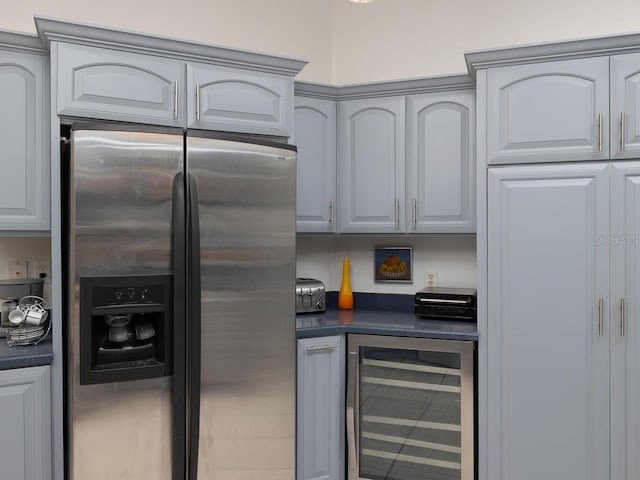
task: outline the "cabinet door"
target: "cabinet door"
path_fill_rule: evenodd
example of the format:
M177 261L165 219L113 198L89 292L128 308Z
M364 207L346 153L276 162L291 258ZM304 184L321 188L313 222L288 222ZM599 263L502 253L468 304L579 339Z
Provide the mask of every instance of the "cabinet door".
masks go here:
M487 99L487 156L489 164L548 162L607 159L609 155L608 139L609 85L609 57L592 58L496 68L488 70Z
M345 367L344 363L345 345L343 336L334 336L298 340L297 360L298 364L297 403L297 480L344 480L344 425Z
M610 84L611 118L611 158L637 158L640 154L640 53L615 56L612 56L610 61L611 71Z
M295 131L293 142L297 147L297 219L296 224L298 232L335 232L334 220L336 199L336 106L335 101L303 97L295 97L294 121Z
M187 103L189 104L187 124L189 128L216 130L289 137L291 133L293 118L293 78L285 76L260 72L253 72L213 65L190 63L187 67Z
M470 233L475 231L475 122L474 91L451 93L438 93L407 97L407 199L407 231L422 233Z
M619 162L613 164L611 185L612 197L611 235L607 240L612 252L610 321L611 335L611 417L612 421L611 444L612 480L634 480L640 478L640 459L638 455L640 448L640 376L640 302L640 207L640 162Z
M572 164L489 168L488 181L488 266L487 411L488 479L501 480L575 479L598 480L609 478L609 351L607 306L609 285L609 249L600 240L609 233L609 184L607 164Z
M49 139L49 101L48 60L47 56L0 51L0 144L2 151L0 161L0 230L50 230L50 174Z
M57 47L58 68L57 91L57 112L61 115L183 127L185 123L184 87L185 69L184 62L171 59L93 47L60 43Z
M380 98L344 101L339 103L338 132L338 207L339 231L345 233L401 233L405 231L404 210L405 158L405 97L400 97Z
M3 426L0 430L0 464L3 478L15 480L51 480L51 430L50 393L50 366L0 371L0 422Z

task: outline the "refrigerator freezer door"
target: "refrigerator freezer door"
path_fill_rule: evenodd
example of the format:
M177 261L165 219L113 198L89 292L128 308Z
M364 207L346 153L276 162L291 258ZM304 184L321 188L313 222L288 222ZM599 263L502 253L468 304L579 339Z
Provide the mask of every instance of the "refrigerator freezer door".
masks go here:
M102 130L93 128L73 130L69 186L69 210L67 216L69 235L69 276L66 290L69 319L68 332L67 413L69 468L69 480L155 479L171 480L171 386L169 377L96 385L79 385L79 336L81 319L79 305L80 277L92 276L171 275L172 196L173 179L183 168L183 136L163 133Z
M187 141L187 169L197 189L199 221L200 267L201 296L194 298L201 310L201 323L192 329L194 362L201 361L194 371L199 371L199 389L192 407L200 406L193 418L191 452L193 456L190 478L199 480L251 478L295 479L295 152L289 149L217 139L188 136Z

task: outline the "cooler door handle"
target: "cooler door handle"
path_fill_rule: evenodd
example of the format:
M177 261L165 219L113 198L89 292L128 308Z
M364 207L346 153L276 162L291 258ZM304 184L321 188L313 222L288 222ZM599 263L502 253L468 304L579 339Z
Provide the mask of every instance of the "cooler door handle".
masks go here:
M348 465L349 474L348 479L357 478L358 462L358 455L356 435L357 435L356 416L356 384L358 372L358 351L349 351L348 358L347 386L346 405L346 426Z

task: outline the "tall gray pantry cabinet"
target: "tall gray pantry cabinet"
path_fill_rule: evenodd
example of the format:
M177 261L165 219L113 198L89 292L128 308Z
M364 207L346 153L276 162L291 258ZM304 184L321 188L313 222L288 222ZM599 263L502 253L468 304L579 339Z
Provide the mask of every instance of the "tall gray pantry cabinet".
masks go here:
M479 480L588 479L632 480L640 477L640 415L636 412L640 399L640 257L639 162L617 160L638 158L637 142L640 138L640 54L628 52L640 50L640 36L631 35L618 38L598 39L467 54L467 61L477 77L478 109L478 203L479 455ZM589 58L590 51L600 51L600 56Z
M50 217L49 198L50 194L48 117L49 111L49 78L48 55L37 37L9 32L0 32L0 106L0 144L3 152L0 159L0 231L47 232L50 227Z

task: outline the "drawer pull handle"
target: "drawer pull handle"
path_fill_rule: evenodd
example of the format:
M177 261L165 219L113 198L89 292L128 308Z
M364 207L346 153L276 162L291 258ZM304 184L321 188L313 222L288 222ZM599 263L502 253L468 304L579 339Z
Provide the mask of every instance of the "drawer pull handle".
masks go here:
M330 345L332 344L326 344L324 345L310 346L305 349L309 352L321 351L328 350L332 350L336 348L336 344Z

